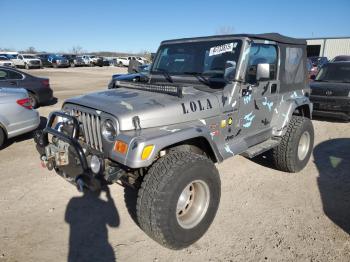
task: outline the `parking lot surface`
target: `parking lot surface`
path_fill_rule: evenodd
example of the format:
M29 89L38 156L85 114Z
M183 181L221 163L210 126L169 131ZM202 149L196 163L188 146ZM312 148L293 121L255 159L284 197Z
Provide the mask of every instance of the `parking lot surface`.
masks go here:
M75 188L54 173L42 168L31 135L24 135L9 141L8 145L0 152L0 261L65 261L69 257L74 257L75 250L79 249L91 253L100 254L101 262L111 250L118 261L350 261L350 123L325 119L313 120L315 131L315 146L313 155L307 167L300 173L292 174L276 171L269 164L268 158L261 157L252 161L240 156L227 160L218 166L222 183L221 203L216 217L208 232L196 243L190 247L180 251L174 251L164 248L145 235L138 227L132 218L132 210L135 199L128 193L125 201L123 188L117 185L110 186L111 199L103 193L99 198L93 195L79 193ZM46 118L51 111L60 108L64 99L89 92L105 89L112 74L126 72L126 68L106 67L88 68L46 69L30 70L32 75L49 77L51 86L58 100L56 104L39 108L40 114Z

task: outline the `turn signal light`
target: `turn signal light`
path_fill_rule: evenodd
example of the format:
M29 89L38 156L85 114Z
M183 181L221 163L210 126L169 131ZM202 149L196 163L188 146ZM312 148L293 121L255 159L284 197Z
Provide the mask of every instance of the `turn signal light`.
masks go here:
M122 154L126 154L128 149L128 144L122 141L118 140L117 140L115 144L114 149L115 151L120 153Z
M147 145L149 146L145 146L142 152L141 159L144 160L148 159L153 150L154 146L155 145Z

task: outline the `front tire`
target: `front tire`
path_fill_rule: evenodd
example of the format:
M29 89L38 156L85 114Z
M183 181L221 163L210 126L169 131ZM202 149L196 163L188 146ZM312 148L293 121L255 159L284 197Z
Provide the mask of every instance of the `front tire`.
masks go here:
M137 219L141 228L153 239L164 246L173 249L179 249L184 248L192 244L202 237L208 229L216 214L219 205L221 189L220 188L221 184L218 172L213 162L204 156L188 152L172 151L153 164L149 171L145 176L138 194L137 207Z
M305 117L293 115L289 124L287 130L285 134L282 138L281 143L277 147L272 150L272 154L275 166L279 170L287 172L294 173L301 171L307 164L310 158L313 149L314 139L314 129L312 123L310 119Z

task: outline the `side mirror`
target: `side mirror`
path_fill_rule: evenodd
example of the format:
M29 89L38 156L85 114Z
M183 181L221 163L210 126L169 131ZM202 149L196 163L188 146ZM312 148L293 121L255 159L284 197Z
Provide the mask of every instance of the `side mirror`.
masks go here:
M236 71L236 62L234 61L226 61L225 65L224 76L225 81L230 82L233 80L234 80Z
M270 79L270 64L264 63L263 64L259 64L257 65L256 80L258 81L262 80L266 80Z

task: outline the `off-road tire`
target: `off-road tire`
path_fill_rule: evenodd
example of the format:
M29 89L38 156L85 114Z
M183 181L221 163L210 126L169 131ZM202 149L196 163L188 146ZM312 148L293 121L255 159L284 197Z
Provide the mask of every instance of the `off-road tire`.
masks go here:
M307 164L310 158L313 149L314 139L314 129L312 123L310 119L305 117L293 115L290 121L286 132L282 138L281 143L277 147L272 150L272 157L276 168L282 171L293 173L301 171ZM300 140L304 132L308 132L310 136L310 142L308 150L305 157L303 159L299 159L298 154L298 149Z
M5 142L6 138L4 130L0 127L0 149L1 149Z
M187 247L202 237L208 229L216 214L220 202L221 184L219 174L213 162L209 159L203 156L189 152L177 151L171 151L152 165L148 172L145 176L138 193L137 206L137 220L142 230L153 239L164 246L173 249L179 249ZM187 227L180 225L177 210L179 197L188 186L198 182L203 183L208 187L208 194L206 194L209 198L206 203L206 208L193 226ZM195 194L192 199L194 204L196 200Z
M33 109L36 109L38 106L38 100L35 94L34 94L30 92L28 92L29 98Z

